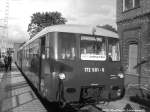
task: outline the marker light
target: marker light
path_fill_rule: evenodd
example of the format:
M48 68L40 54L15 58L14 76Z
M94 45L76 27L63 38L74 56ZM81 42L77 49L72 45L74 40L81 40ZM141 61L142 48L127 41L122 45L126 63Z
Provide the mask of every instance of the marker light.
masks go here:
M121 94L121 89L117 90L117 96L120 96Z
M59 78L62 80L66 79L65 78L65 74L63 73L59 73Z
M123 73L119 73L118 76L118 77L123 78L124 78L124 74Z

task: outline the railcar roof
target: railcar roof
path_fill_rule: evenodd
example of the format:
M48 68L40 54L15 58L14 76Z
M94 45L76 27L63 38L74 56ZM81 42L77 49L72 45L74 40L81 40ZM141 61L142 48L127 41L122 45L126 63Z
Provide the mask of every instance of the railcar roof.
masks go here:
M48 33L49 32L60 32L75 33L82 34L93 35L93 31L95 35L100 36L109 37L118 38L118 34L114 32L107 30L103 28L90 26L86 25L77 25L65 24L61 24L63 25L58 25L50 26L45 28L36 35L30 40L25 44L22 46L25 46L30 43L34 40Z

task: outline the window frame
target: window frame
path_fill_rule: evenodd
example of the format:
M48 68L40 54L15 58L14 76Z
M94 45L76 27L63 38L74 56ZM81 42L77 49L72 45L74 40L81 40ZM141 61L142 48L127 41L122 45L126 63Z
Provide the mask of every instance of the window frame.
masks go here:
M80 35L80 42L79 53L80 51L79 55L79 59L83 61L97 61L102 62L103 61L103 62L107 60L107 38L102 36L90 35ZM82 59L81 58L81 37L83 36L87 37L85 36L90 37L94 38L93 37L99 38L103 38L104 39L105 49L105 54L106 52L105 56L106 54L106 59L105 60L94 60L90 59L88 60L84 59L86 60Z
M58 37L57 43L58 41L58 60L72 61L75 61L76 60L78 55L77 54L77 47L78 49L77 44L77 40L76 36L77 38L77 34L73 33L63 32L58 32L58 36L57 39ZM62 51L62 46L63 48L62 44L63 46L62 41L64 41L63 37L64 38L70 38L71 40L74 39L74 49L75 47L74 52L75 54L74 58L70 59L72 58L66 58L65 56L64 60L60 55Z
M109 37L108 39L107 37L107 60L110 61L109 58L109 49L110 43L109 42L111 38L112 40L116 41L118 45L116 46L119 47L118 51L119 49L118 57L119 55L119 59L117 60L115 60L112 58L111 62L120 62L121 60L121 50L120 39L114 38ZM116 39L117 40L115 40L115 39Z
M137 8L141 7L140 6L140 0L139 0L139 4L137 5L135 5L136 0L132 0L132 5L131 3L132 7L128 9L124 8L126 7L125 1L127 0L122 0L122 8L123 12L124 12Z

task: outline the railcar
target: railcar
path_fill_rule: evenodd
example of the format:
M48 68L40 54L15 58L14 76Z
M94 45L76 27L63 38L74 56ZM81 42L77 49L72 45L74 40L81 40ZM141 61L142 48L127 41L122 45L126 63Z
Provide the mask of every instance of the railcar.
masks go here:
M41 31L31 39L22 46L18 52L18 64L21 69L28 78L37 89L41 96L45 98L51 102L57 102L73 104L81 104L94 103L102 101L110 101L119 99L123 97L125 92L124 85L124 76L121 65L120 52L120 47L118 35L115 33L102 28L82 25L55 25L53 26L47 27Z

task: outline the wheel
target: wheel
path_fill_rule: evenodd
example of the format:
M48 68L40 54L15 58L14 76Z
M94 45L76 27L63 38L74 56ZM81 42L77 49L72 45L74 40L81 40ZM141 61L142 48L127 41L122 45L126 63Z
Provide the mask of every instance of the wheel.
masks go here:
M121 93L120 98L123 98L125 95L125 89L124 86L121 90Z

